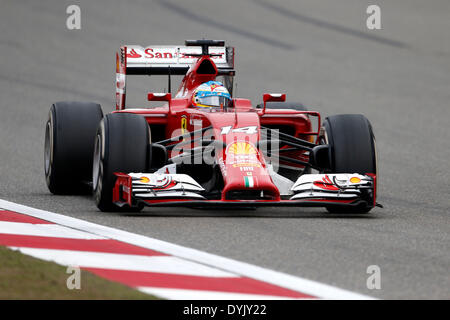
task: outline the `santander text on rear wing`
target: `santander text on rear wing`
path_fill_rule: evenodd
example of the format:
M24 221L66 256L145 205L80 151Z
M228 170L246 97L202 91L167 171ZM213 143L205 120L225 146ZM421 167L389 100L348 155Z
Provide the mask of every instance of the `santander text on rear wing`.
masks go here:
M185 75L191 66L203 52L202 46L197 46L195 43L188 46L149 46L145 47L134 45L122 46L116 55L116 108L121 109L125 108L126 79L126 75ZM234 47L216 46L208 46L208 53L216 65L219 73L225 75L234 75Z
M147 47L133 46L127 46L127 74L160 74L165 75L170 74L184 75L192 64L199 58L196 55L202 54L201 47L173 46L151 46ZM234 49L231 47L209 47L209 53L213 56L211 57L219 70L224 69L233 69L234 65L233 57Z

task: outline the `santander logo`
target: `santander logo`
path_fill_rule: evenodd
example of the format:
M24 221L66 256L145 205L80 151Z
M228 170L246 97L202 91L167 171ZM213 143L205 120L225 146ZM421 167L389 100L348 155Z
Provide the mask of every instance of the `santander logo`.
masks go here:
M329 175L325 175L325 176L321 181L319 180L313 182L314 185L322 189L327 190L333 191L337 191L340 189L336 186L335 186L328 176Z
M127 58L138 58L143 57L134 50L136 49L131 49L127 54Z

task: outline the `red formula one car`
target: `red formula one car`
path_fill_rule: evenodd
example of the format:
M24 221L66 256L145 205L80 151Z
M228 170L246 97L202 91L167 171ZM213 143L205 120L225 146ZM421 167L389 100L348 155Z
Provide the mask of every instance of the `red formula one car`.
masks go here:
M223 207L294 206L321 206L332 212L366 213L376 206L376 178L377 170L375 140L370 123L364 116L346 114L327 117L322 124L319 112L308 111L301 104L285 102L285 94L263 94L263 103L254 106L249 99L233 98L234 48L225 46L224 41L210 40L187 40L185 46L122 46L116 56L116 111L104 116L100 107L97 103L59 102L52 105L46 125L45 144L45 174L49 190L56 194L69 194L92 189L97 207L103 211L139 211L145 206ZM168 75L169 93L148 93L148 101L160 101L161 106L150 108L125 108L126 75ZM171 75L185 75L174 97L170 92Z

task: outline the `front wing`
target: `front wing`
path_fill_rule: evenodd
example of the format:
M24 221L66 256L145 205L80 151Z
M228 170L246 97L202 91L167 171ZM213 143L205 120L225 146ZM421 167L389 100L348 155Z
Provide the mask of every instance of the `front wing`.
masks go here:
M291 186L289 194L283 195L278 199L269 200L265 199L247 200L209 199L203 188L191 177L185 174L115 173L117 178L113 192L113 202L121 207L127 205L133 207L141 204L158 207L195 207L199 208L216 207L264 207L286 206L309 207L344 206L361 206L372 207L376 206L376 176L372 174L361 175L357 174L304 174Z

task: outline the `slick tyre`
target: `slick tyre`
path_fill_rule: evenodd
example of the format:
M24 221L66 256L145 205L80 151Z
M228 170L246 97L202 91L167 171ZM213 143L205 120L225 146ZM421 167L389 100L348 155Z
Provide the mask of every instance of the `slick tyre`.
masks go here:
M94 147L94 139L98 125L103 116L100 105L96 103L84 102L58 102L51 106L45 128L44 159L44 168L47 185L50 191L54 194L74 194L87 193L91 192L90 184L92 176L92 155Z
M95 139L95 145L93 155L93 165L92 176L94 196L97 207L104 212L125 211L134 212L142 210L143 206L126 206L120 207L113 203L113 190L116 180L115 172L129 173L134 172L145 172L150 168L151 152L151 148L149 148L151 136L150 129L144 117L138 115L126 113L113 113L105 116L98 127Z
M329 153L331 172L336 173L358 173L363 175L369 173L377 174L377 167L376 144L371 124L365 116L356 114L343 114L327 117L325 120L322 130L323 134L320 138L322 142L330 146ZM332 213L368 213L373 207L364 205L359 207L349 206L328 206L327 210Z

